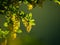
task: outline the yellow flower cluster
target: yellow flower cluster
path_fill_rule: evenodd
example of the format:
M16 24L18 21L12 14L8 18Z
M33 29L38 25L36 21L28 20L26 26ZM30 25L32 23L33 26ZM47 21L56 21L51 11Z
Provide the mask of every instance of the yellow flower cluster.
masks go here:
M17 32L18 28L19 30L20 25L20 21L14 21L13 26L13 31L16 32Z
M34 21L36 20L32 19L32 13L30 13L26 15L26 17L22 19L22 21L25 27L26 27L26 31L29 32L31 31L33 25L35 25Z
M32 4L28 4L28 10L32 10L33 6Z
M11 38L14 40L16 37L17 36L16 33L11 33Z
M16 37L16 33L20 26L20 20L17 19L15 13L14 16L13 14L11 19L13 22L13 30L11 31L16 32L12 34L13 39L17 38Z
M19 21L16 17L16 14L13 14L11 19L13 22L13 31L15 32L19 29L20 25L20 19Z
M11 18L11 19L14 23L16 16L16 14L13 14Z
M23 23L26 28L27 32L30 32L32 27L31 23L28 22L24 19L22 19Z

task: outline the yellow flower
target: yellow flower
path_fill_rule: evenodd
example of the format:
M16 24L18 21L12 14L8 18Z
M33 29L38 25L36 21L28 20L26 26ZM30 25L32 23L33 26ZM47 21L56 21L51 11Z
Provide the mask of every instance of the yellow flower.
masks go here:
M14 21L15 21L15 15L12 15L12 16L11 20Z
M17 26L15 28L17 31L19 27Z
M17 30L13 30L13 32L17 32Z
M13 40L16 38L16 33L12 33L11 36Z
M31 4L28 5L28 10L31 10L33 7L33 5Z
M27 32L30 32L32 28L32 25L29 25L25 28L27 28Z
M18 27L20 27L20 21L18 21L16 22Z
M22 21L25 27L27 27L28 23L25 19L22 19Z
M14 40L16 37L16 33L13 34Z
M16 32L17 32L18 28L19 30L20 25L20 21L16 20L17 21L14 21L13 27L13 31Z

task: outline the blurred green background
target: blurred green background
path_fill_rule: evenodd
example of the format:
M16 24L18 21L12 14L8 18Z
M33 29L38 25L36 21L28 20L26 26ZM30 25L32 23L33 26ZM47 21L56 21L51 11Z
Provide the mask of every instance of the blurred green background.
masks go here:
M28 11L27 8L25 5L21 6L21 9L20 10L24 10L26 13L32 12L33 13L33 17L35 19L36 25L33 27L30 33L28 33L25 31L25 28L23 27L23 24L21 28L23 29L23 33L22 34L19 34L17 35L17 39L11 42L11 43L14 43L12 45L59 45L60 42L60 5L57 4L52 1L49 1L48 2L46 1L44 2L44 4L43 4L43 8L38 8L38 7L33 8L31 11ZM0 15L0 27L2 27L2 29L6 29L3 27L3 23L5 21L4 15ZM9 44L9 42L8 43ZM10 45L11 45L11 44Z

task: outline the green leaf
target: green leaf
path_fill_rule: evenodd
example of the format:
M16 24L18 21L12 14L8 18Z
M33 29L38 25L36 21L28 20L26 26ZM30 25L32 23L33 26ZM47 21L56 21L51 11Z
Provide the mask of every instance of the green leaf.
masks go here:
M21 1L17 2L20 4L23 2Z
M36 20L33 19L31 20L30 21L30 22L34 22Z
M27 4L28 4L28 1L26 0L22 3Z
M29 17L32 18L32 13L29 13Z
M22 10L20 14L21 16L23 14L24 16L24 12Z
M6 21L4 24L4 27L8 27L8 23Z
M22 30L18 30L17 33L22 33Z
M54 0L54 2L58 3L60 6L60 1L58 0Z
M34 23L32 23L32 25L37 25Z
M7 35L9 32L10 31L5 31L5 35Z

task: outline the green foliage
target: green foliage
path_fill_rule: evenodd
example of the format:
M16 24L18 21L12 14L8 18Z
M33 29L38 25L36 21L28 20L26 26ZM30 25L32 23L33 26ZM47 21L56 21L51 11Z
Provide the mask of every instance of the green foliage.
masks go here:
M46 0L0 0L0 13L3 14L9 11L13 13L13 12L17 12L19 9L21 4L23 3L27 5L30 4L34 6L32 7L36 7L38 5L40 7L44 6L43 5L43 2ZM60 1L58 0L51 0L49 1L53 1L59 4L60 4Z
M20 29L16 31L18 32L16 33L22 33L22 30Z
M60 1L58 0L54 0L54 2L60 5Z
M0 38L7 38L7 36L9 32L10 31L5 30L7 31L4 31L0 29Z
M0 29L0 38L6 38L10 31L11 32L12 32L16 34L17 33L22 33L23 31L22 32L20 25L19 27L20 23L21 22L22 22L26 28L26 31L29 32L31 31L33 25L34 27L35 23L35 20L33 18L32 13L27 14L26 15L24 11L20 11L19 9L22 3L24 3L28 8L28 10L31 10L37 6L39 7L43 7L43 5L44 1L47 1L45 0L0 0L0 14L4 14L6 18L6 22L4 22L4 27L9 28L7 32L7 30L4 30L4 31ZM59 4L60 6L60 1L58 0L48 0L50 1L54 1L54 2ZM19 28L20 28L20 29L19 30ZM15 34L15 36L16 36L16 35Z

